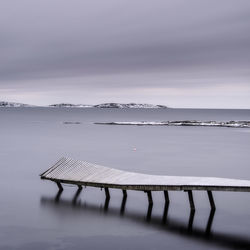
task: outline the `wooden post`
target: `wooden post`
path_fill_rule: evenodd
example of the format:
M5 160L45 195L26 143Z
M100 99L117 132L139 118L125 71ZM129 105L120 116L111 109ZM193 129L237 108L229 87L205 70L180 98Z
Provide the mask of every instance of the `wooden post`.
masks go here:
M125 197L127 197L127 191L126 190L122 190L124 198Z
M127 197L127 193L126 190L122 190L123 192L123 197L120 210L120 214L123 215L124 214Z
M188 192L189 201L190 205L190 209L193 210L195 210L195 207L193 197L192 190L188 190L187 192Z
M148 199L149 204L153 204L152 194L151 191L144 191L147 193Z
M106 199L110 200L108 199L110 199L110 195L109 190L106 186L104 189L105 191Z
M72 202L75 206L78 197L80 194L82 190L82 186L78 185L78 188L73 198Z
M169 203L169 195L167 190L164 191L165 202L168 203Z
M56 182L57 185L60 191L61 190L62 192L63 188L60 182Z
M216 209L213 197L212 192L213 191L208 190L207 192L210 204L212 210L215 210Z

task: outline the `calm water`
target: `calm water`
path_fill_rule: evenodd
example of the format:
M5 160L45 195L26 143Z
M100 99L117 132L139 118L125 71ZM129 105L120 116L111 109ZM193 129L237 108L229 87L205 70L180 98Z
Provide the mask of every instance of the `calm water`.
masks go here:
M118 190L111 190L111 201L105 204L105 191L95 188L84 188L78 199L74 202L75 186L67 186L59 198L56 185L48 181L40 181L39 174L48 168L61 156L66 156L124 170L153 174L168 175L212 176L219 177L250 179L250 129L187 127L151 127L94 125L93 122L108 121L154 121L191 119L224 121L231 120L250 120L250 110L202 110L180 109L137 110L97 109L17 108L1 108L0 113L0 137L1 141L0 158L1 171L0 180L0 249L154 249L250 249L250 193L216 192L214 196L217 207L215 214L211 213L206 193L199 191L193 193L196 206L196 214L190 214L187 194L183 192L170 192L170 207L164 207L163 192L153 192L154 204L152 210L148 209L147 198L143 192L129 191L127 200L122 209L122 192ZM63 122L77 122L82 124L63 124Z

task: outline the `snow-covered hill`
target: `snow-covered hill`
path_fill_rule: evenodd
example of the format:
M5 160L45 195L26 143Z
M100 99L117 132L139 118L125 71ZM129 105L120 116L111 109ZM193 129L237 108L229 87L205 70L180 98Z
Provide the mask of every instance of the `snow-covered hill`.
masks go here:
M53 104L48 106L51 107L60 107L75 108L86 108L93 107L92 105L78 104L65 103L61 103L59 104Z
M202 121L190 120L187 120L183 121L143 121L115 122L97 122L93 124L104 125L127 125L148 126L194 126L213 127L219 127L240 128L250 128L250 121L222 121L224 122L218 121Z
M0 107L34 107L34 105L25 104L21 103L12 102L0 101Z
M80 104L64 103L61 103L57 104L52 104L47 106L48 107L65 108L121 108L119 109L128 108L149 108L153 109L160 108L167 108L167 106L161 105L146 104L130 103L125 104L119 103L105 103L96 105ZM4 101L0 102L0 107L37 107L34 105L30 105L21 103L9 102ZM43 107L47 107L45 106L43 106Z
M130 103L126 104L118 103L104 103L102 104L94 105L94 107L99 108L167 108L166 106L160 105L146 104Z

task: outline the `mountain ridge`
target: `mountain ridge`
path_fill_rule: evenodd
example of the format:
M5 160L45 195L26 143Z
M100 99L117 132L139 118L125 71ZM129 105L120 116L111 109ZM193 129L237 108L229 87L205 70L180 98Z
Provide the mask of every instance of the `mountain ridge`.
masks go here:
M0 107L37 107L34 105L26 104L22 103L14 102L0 101Z
M0 107L46 107L65 108L121 108L119 109L128 108L168 108L167 106L163 105L158 105L143 103L112 103L114 102L108 103L103 103L94 105L82 104L63 103L53 104L48 105L44 106L31 105L27 104L14 102L0 101Z

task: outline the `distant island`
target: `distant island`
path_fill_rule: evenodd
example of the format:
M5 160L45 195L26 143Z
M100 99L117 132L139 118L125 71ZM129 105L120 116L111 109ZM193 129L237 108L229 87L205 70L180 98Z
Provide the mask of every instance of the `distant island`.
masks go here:
M51 107L57 107L61 108L59 107L66 108L90 108L94 106L92 105L82 104L78 104L64 103L61 103L57 104L52 104L48 106Z
M167 108L167 106L161 105L146 104L130 103L126 104L116 103L102 103L104 104L95 105L92 107L101 108Z
M43 106L41 107L46 107L65 108L118 108L122 109L127 108L152 108L150 109L157 108L168 108L167 106L161 105L146 104L134 103L129 103L125 104L121 103L104 103L95 105L81 104L61 103L57 104L52 104L47 106ZM38 106L20 103L12 102L1 101L3 102L0 102L0 107L40 107Z
M0 101L0 107L35 107L35 105L32 105L21 103L12 102Z

